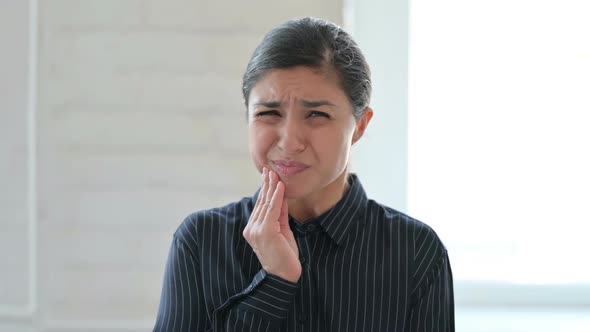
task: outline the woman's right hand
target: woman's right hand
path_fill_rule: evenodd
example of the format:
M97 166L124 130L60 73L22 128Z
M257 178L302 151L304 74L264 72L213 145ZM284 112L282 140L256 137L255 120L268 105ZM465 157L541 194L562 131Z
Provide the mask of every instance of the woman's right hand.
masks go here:
M263 168L263 184L248 223L243 232L243 236L253 249L264 269L269 273L294 283L298 281L303 271L299 259L299 250L293 234L289 226L288 217L288 206L287 201L284 197L285 185L274 171Z

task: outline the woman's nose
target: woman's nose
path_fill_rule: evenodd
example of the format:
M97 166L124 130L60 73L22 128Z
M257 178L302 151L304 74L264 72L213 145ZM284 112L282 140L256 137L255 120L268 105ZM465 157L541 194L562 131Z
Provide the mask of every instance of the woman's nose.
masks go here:
M279 136L278 147L287 154L293 154L301 152L305 149L305 135L303 125L298 123L297 120L287 118L283 123L279 131Z

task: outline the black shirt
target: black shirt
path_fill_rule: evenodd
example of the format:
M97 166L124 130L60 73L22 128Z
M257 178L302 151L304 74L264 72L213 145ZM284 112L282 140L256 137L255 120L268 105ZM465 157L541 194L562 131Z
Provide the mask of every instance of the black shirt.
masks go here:
M194 213L187 217L175 233L167 262L160 305L154 331L430 331L454 331L454 308L452 275L446 249L430 227L397 211L368 199L357 177L353 173L349 177L350 189L334 207L322 215L303 224L290 217L290 225L298 244L303 271L299 283L292 283L270 274L263 270L255 254L242 235L259 193L223 207Z

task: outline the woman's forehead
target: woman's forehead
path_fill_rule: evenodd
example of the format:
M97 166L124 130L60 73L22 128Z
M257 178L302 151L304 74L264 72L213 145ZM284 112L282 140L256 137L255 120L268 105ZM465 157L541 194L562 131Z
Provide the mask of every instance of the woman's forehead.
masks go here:
M307 104L321 101L325 104L336 104L346 100L346 95L341 87L337 76L322 70L306 67L296 67L287 69L274 69L267 73L252 89L250 99L252 105L263 103L280 102L280 103L291 102L295 102L303 104Z

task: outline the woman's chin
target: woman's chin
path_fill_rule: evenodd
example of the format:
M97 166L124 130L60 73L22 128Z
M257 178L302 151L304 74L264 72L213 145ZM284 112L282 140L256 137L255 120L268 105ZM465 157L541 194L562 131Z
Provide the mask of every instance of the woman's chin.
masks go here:
M290 185L292 186L287 185L286 187L285 196L286 199L298 199L303 197L306 196L307 192L298 186L296 185Z

